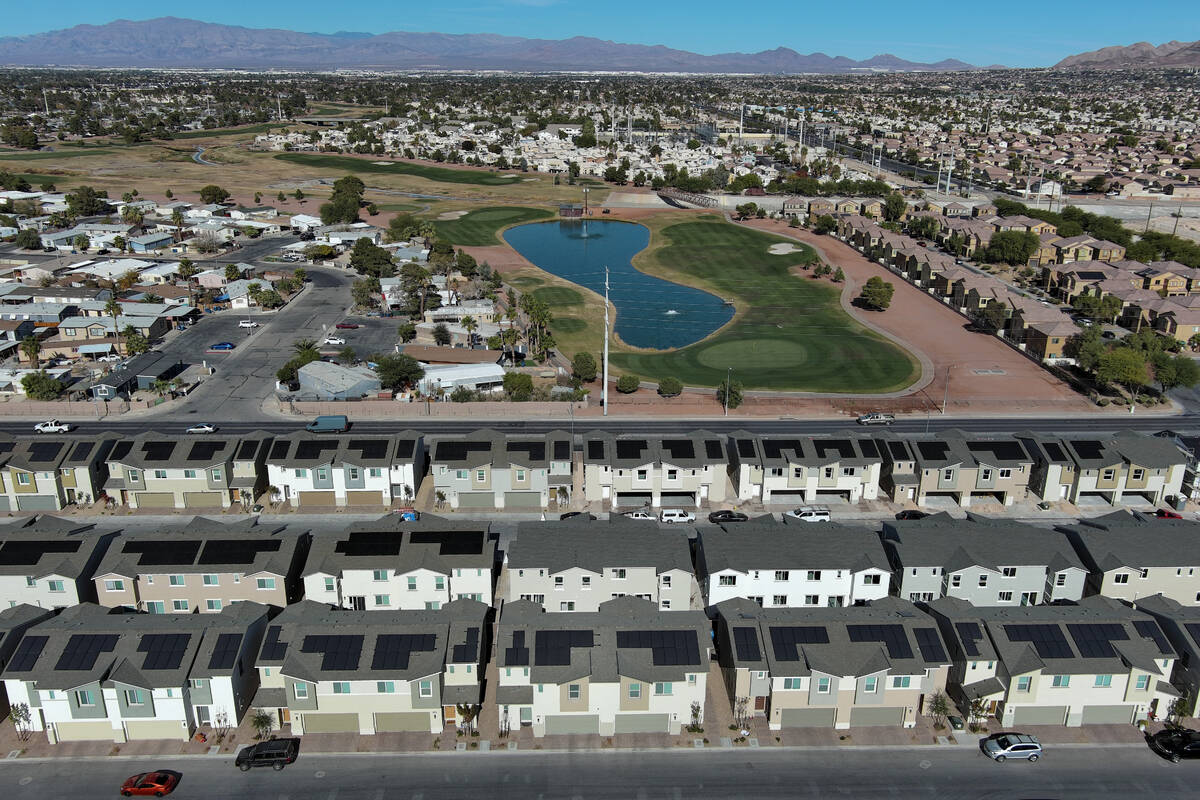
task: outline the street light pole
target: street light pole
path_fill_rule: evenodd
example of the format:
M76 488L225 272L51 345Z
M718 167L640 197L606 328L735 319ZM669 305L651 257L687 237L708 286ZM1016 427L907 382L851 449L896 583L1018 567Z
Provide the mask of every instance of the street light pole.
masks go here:
M602 394L603 416L608 416L609 384L609 269L606 264L605 269L605 304L604 327L603 368L603 383Z
M946 413L948 398L948 391L951 371L955 365L948 365L947 369L947 373L944 390L944 394L941 413L944 417Z
M732 367L730 366L727 372L727 379L723 397L724 412L724 416L728 417L728 406L729 396L731 389L731 381Z

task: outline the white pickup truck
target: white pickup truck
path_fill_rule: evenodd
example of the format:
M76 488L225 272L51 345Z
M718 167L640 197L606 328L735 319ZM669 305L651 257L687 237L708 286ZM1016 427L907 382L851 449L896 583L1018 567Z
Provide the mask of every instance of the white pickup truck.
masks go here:
M34 430L39 433L62 433L69 432L73 427L68 423L63 423L54 418L37 424L34 426Z

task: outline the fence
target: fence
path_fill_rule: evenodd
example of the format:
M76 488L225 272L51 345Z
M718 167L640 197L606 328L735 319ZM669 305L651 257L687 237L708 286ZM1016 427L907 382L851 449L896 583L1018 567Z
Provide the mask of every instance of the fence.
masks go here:
M359 402L334 402L290 401L288 405L291 412L303 416L334 415L345 415L352 419L410 419L434 417L485 418L508 419L518 415L523 418L539 418L569 420L573 411L578 412L587 408L587 402L533 402L521 403L490 401L464 403L442 402L399 402L384 400L367 400Z
M106 402L100 401L74 401L70 400L42 401L28 400L18 396L12 396L0 401L0 416L36 417L55 418L91 417L100 418L110 415L121 414L131 409L130 403L123 400ZM136 407L149 407L149 404L140 404Z

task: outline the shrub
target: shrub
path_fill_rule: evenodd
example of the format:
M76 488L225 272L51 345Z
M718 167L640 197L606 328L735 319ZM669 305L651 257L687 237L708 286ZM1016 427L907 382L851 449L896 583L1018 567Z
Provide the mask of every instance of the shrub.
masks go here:
M666 377L659 382L658 393L665 397L673 397L679 395L682 391L682 384L677 378L671 377Z
M639 387L640 381L636 376L630 375L623 375L618 379L616 387L619 392L629 394L637 391Z

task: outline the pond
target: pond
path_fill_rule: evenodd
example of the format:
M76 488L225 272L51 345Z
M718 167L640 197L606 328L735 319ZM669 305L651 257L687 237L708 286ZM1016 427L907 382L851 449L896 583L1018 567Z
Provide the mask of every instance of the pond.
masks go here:
M527 224L514 227L503 233L505 241L538 268L603 295L605 287L605 265L609 270L609 298L616 311L615 331L622 341L634 347L657 349L679 348L703 339L731 320L735 309L715 295L648 275L633 268L632 257L649 245L649 231L644 225L614 221L582 220Z

